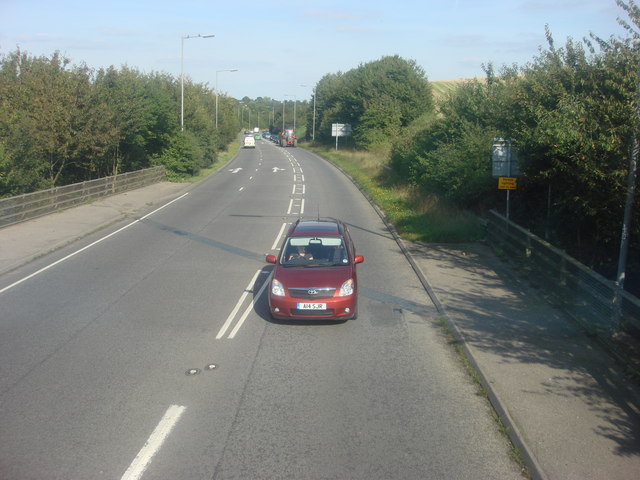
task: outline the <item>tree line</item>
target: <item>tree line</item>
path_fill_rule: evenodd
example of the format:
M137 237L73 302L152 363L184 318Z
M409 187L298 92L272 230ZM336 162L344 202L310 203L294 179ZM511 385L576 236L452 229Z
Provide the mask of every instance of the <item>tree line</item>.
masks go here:
M215 92L186 78L184 82L184 131L181 127L181 80L164 73L144 74L135 69L127 67L93 70L83 64L71 65L70 60L56 52L49 57L35 57L19 50L0 56L0 198L140 169L155 165L165 165L172 179L197 174L199 170L214 164L218 154L237 134L240 124L236 102L226 95L218 95L218 129L215 128Z
M505 214L505 191L497 189L497 180L492 175L491 151L494 138L509 138L518 149L521 174L515 191L510 192L510 218L556 245L609 278L615 278L630 167L630 158L633 140L638 131L638 83L640 10L635 2L617 2L629 16L630 22L620 20L628 33L628 37L601 39L592 34L578 42L569 38L563 46L557 46L550 31L546 29L547 45L528 64L507 66L496 72L492 64L484 65L486 77L463 82L443 99L435 102L425 73L413 62L394 56L363 64L349 71L325 75L316 86L318 140L331 145L330 123L351 123L355 148L389 150L388 161L397 182L407 184L458 207L481 213L493 208ZM630 239L628 274L640 288L640 200L636 194L629 233Z

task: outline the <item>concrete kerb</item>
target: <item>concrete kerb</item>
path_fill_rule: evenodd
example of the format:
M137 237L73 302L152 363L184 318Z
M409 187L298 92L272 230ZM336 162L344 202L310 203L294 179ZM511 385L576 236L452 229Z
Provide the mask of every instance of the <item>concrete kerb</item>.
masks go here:
M407 260L418 277L426 292L432 300L437 311L450 328L455 339L461 347L469 363L476 373L482 387L486 390L488 399L492 407L505 427L510 441L518 450L531 478L535 480L549 480L536 459L512 417L505 406L506 404L492 386L483 372L473 355L463 334L454 321L448 314L422 270L409 251L393 225L388 222L384 214L372 199L348 173L338 166L311 151L316 156L334 166L354 184L372 206L392 235Z

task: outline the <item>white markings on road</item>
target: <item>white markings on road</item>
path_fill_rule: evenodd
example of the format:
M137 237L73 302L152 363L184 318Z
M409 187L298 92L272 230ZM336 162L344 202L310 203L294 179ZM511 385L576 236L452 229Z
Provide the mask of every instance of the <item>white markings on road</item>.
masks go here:
M172 405L167 410L163 417L152 433L145 444L122 477L122 480L137 480L141 477L151 461L182 415L186 408L185 406Z
M236 305L232 311L229 315L224 324L217 334L216 339L219 339L223 337L237 314L244 301L249 293L253 293L252 287L261 271L262 270L258 270L253 277L244 291Z
M294 202L293 197L290 201L289 206L287 211L287 215L291 214L292 209L293 205L293 200Z
M230 334L228 338L233 339L238 331L241 327L249 314L254 308L255 304L257 300L261 296L269 282L270 281L264 281L261 287L257 293L253 298L250 305L248 306L243 315L239 320L234 328ZM260 273L266 273L265 271Z
M61 263L94 246L111 237L136 224L156 213L175 202L190 194L188 192L138 219L105 236L82 248L62 258L19 280L1 289L0 290L0 294L1 294L22 283L40 274Z
M258 270L254 275L249 283L232 311L229 315L224 324L217 334L216 339L219 340L225 336L226 332L233 322L241 307L249 294L255 293L253 288L259 275L268 273L261 270ZM263 292L269 282L265 281L262 286L254 296L246 309L229 335L228 338L233 339L243 324L249 314L254 308L256 302Z
M244 169L241 167L236 168L227 170L229 171L233 174L240 172L240 171Z
M287 225L287 223L283 223L281 228L271 248L271 250L276 250L280 242L280 240Z

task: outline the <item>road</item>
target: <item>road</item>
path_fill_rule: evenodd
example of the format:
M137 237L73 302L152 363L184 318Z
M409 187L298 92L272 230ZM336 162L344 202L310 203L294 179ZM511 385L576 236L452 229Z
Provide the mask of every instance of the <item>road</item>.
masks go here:
M243 149L223 171L213 175L179 198L133 223L116 225L43 257L0 279L0 289L35 272L41 272L0 294L0 477L4 479L382 479L521 478L519 467L509 458L509 445L441 328L437 313L415 274L375 211L349 180L329 164L304 149L284 149L261 140L255 149ZM349 224L359 254L366 256L359 268L359 319L343 323L273 322L268 317L264 287L271 270L263 255L275 250L288 223L300 216L339 217Z

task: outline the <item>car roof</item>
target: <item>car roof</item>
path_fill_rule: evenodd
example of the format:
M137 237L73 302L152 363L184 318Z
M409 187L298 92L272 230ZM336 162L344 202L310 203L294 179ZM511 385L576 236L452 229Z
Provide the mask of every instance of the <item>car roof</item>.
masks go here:
M291 236L325 235L333 235L335 236L342 235L344 230L342 223L338 220L332 219L328 220L322 219L317 220L310 220L308 221L300 220L294 224L289 234Z

